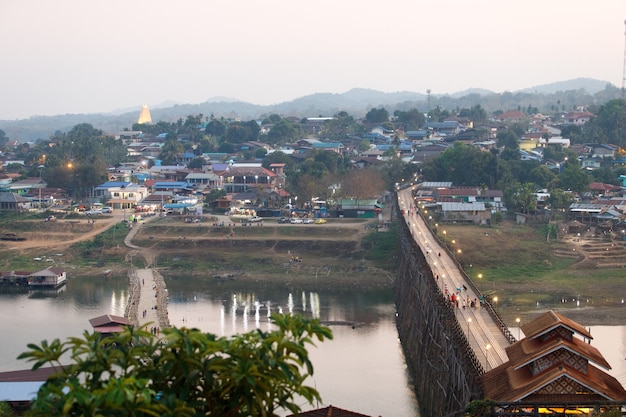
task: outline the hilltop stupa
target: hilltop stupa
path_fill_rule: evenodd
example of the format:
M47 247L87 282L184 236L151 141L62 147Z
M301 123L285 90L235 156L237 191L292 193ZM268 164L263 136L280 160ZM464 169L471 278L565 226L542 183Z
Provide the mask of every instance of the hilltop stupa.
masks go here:
M137 124L148 124L152 123L152 121L149 109L147 105L148 104L144 104L141 110L138 120Z

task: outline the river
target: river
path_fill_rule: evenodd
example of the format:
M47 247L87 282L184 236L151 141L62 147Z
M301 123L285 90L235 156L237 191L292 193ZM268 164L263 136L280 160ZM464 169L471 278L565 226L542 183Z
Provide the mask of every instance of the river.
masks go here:
M244 285L236 281L216 282L208 279L168 278L166 282L169 295L169 316L171 325L193 327L222 336L226 336L255 329L269 330L267 311L277 311L298 313L327 322L333 331L334 340L325 341L309 351L314 367L314 378L309 383L317 388L324 402L315 406L303 406L304 410L331 405L372 416L391 416L410 417L419 415L408 377L395 325L395 313L392 290L363 292L357 289L344 292L290 290L276 287ZM60 291L0 293L0 329L4 343L0 344L0 370L5 371L28 368L30 364L16 359L29 343L80 335L84 331L91 331L88 319L104 314L123 315L128 299L127 277L72 277ZM590 326L594 344L602 353L613 368L610 373L626 386L626 325L613 326ZM517 336L517 328L511 328L513 334Z
M335 339L325 341L309 351L314 367L314 378L308 383L319 391L324 403L313 406L302 404L305 410L331 405L372 416L394 416L405 417L418 416L417 405L409 383L403 355L396 330L392 291L363 292L358 290L342 293L291 291L281 288L243 286L235 281L217 283L211 280L180 278L166 280L169 297L169 315L171 325L193 327L222 336L256 329L268 330L267 310L299 313L328 322ZM4 343L0 344L0 372L28 368L30 364L15 358L26 349L27 344L56 338L65 339L91 330L88 320L102 314L124 315L129 293L126 277L72 277L60 291L40 291L32 293L0 293L0 329Z

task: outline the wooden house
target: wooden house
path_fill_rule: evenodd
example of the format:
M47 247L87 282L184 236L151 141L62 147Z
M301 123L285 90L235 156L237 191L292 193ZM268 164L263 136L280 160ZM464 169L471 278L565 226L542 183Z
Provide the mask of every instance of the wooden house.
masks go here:
M130 326L131 322L124 317L107 314L90 319L89 321L93 328L95 333L99 333L103 336L109 335L123 331L125 327Z
M583 414L584 405L626 401L626 391L619 381L604 371L612 368L597 349L591 345L592 336L582 325L554 311L548 311L520 328L527 337L505 348L509 360L482 376L483 397L502 403L567 404L576 408Z
M28 283L29 287L34 288L55 288L65 284L67 278L66 271L59 268L54 267L50 267L33 273L28 276Z

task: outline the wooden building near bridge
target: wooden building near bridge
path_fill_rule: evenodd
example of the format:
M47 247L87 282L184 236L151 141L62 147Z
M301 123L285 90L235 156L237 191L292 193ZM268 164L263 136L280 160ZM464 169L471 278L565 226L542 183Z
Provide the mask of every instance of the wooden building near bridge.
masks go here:
M514 403L526 404L519 408L528 408L528 404L533 404L539 408L564 408L557 404L567 404L568 410L575 409L583 414L592 404L626 403L626 391L617 379L604 371L612 369L600 352L591 344L592 336L583 326L553 311L548 311L521 328L527 337L505 348L509 360L483 375L482 384L484 397L499 403L507 403L514 408Z

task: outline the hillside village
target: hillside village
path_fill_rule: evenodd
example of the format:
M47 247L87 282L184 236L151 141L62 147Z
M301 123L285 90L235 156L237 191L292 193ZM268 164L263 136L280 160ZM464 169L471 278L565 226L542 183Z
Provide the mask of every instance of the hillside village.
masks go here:
M184 146L171 157L171 163L163 162L164 148L173 135L135 130L126 130L107 137L126 149L124 161L108 167L103 181L92 184L79 196L73 188L51 187L45 153L29 160L20 159L25 145L9 141L1 157L3 170L0 176L0 210L45 210L62 214L76 211L99 214L102 208L150 214L202 214L207 211L217 212L244 211L267 217L279 217L288 212L293 216L330 217L375 217L385 202L390 202L389 189L401 183L429 180L422 172L424 165L459 143L486 153L503 154L511 146L502 140L501 132L511 132L513 127L525 126L524 131L517 137L514 149L520 161L530 161L542 165L555 175L560 174L566 164L576 164L579 170L590 173L601 169L618 167L626 163L626 152L619 146L606 143L573 143L563 132L578 132L597 116L584 108L545 116L537 112L507 111L480 118L451 114L435 122L429 113L407 123L406 114L389 116L383 108L371 110L367 117L359 122L361 132L340 134L334 141L325 136L329 124L336 121L337 117L315 117L298 120L288 118L251 122L259 127L256 139L229 144L229 152L200 152L189 133L177 134L174 140ZM416 199L432 208L439 221L470 222L489 225L495 216L517 214L517 220L523 223L531 212L507 206L504 190L479 184L470 185L436 180L421 185ZM586 223L595 223L603 232L621 223L626 205L623 190L626 186L626 175L621 175L608 183L593 180L583 192L567 190L569 218ZM342 177L338 174L314 194L305 195L287 180L291 172L298 172L305 162L322 154L329 154L343 162L345 170L357 176L360 171L370 178L375 170L394 169L385 186L365 187L368 179L362 179L358 192L347 193L342 190ZM299 140L265 141L285 121L297 125L301 132ZM532 214L551 210L550 192L537 184L532 191L533 205ZM197 119L196 131L208 135L215 130L214 118L202 120L201 115ZM155 132L148 108L144 106L134 127L149 127ZM62 142L52 138L47 147L60 147ZM71 160L67 165L67 171L73 170Z

